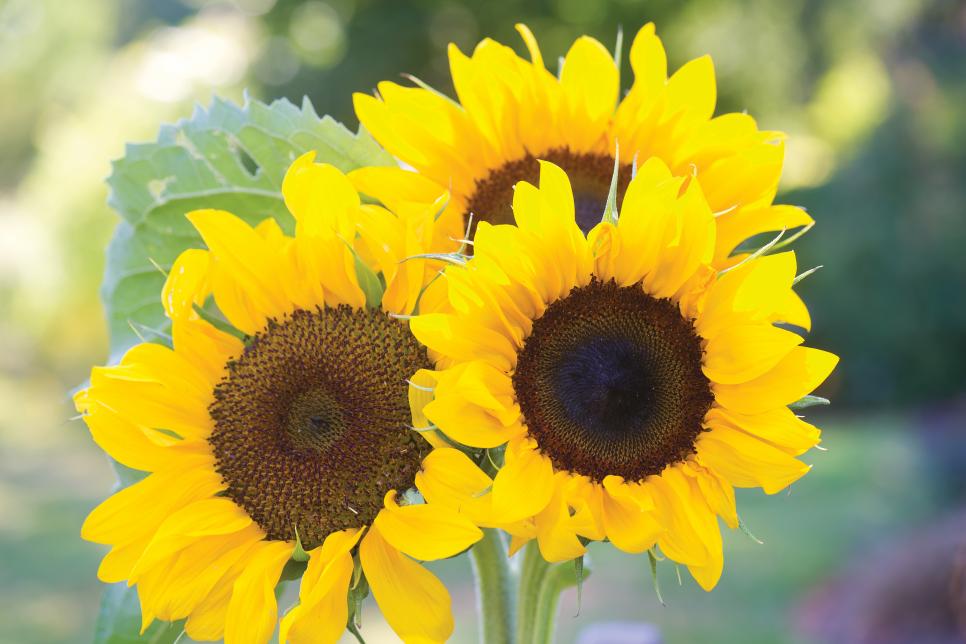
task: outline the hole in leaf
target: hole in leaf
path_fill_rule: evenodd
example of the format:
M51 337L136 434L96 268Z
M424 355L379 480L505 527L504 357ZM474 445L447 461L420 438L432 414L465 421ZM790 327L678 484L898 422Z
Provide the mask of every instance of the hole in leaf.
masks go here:
M236 144L237 145L232 146L232 150L240 164L252 178L256 177L260 171L260 166L256 160L242 147Z
M147 184L147 188L153 198L157 201L161 200L169 184L171 184L175 179L174 175L162 178L150 180Z

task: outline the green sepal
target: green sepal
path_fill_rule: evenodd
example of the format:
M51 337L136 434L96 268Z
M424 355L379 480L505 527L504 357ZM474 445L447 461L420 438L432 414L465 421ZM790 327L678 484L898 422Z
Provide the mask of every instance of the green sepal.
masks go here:
M297 525L294 528L296 543L295 548L292 554L292 560L299 562L307 562L310 557L308 552L304 550L304 548L300 538Z
M583 555L573 560L576 580L576 588L577 602L576 611L574 617L579 616L582 603L582 587L584 579L584 557Z
M293 558L286 562L280 575L279 582L282 583L301 579L307 567L307 560L297 560Z
M649 565L653 584L653 589L658 599L662 606L666 606L661 593L657 570L657 566L658 560L652 548L648 552Z
M358 553L353 556L353 572L347 597L348 605L348 611L347 630L355 636L358 642L365 644L365 641L360 632L362 625L362 602L369 594L369 586L363 571Z
M807 270L796 276L793 280L793 285L797 285L801 281L815 273L823 267L823 265L819 265Z
M785 234L786 229L782 229L774 238L756 250L736 264L717 272L719 277L728 273L766 254L770 250L776 246Z
M617 204L617 192L619 180L620 163L619 148L619 143L615 143L615 157L613 173L601 221L616 225L618 221L619 215Z
M366 306L375 309L380 307L386 288L382 275L377 273L373 270L361 259L356 251L352 249L354 260L354 265L358 283L366 297Z
M489 448L485 450L485 456L481 465L484 470L492 476L502 468L505 463L506 444L493 448Z
M806 395L789 405L789 408L793 410L800 410L815 406L823 406L830 405L830 400L823 397L811 395Z
M754 542L760 545L764 545L764 542L752 533L745 522L744 522L739 515L738 520L738 526L741 531Z

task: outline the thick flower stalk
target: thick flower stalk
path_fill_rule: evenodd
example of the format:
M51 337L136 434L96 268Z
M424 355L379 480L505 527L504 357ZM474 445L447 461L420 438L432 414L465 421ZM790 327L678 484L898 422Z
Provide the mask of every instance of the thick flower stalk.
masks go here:
M419 562L453 556L483 537L478 527L452 507L414 501L421 480L480 476L470 462L450 459L433 434L413 432L407 379L430 361L399 317L412 314L420 293L439 268L424 260L402 261L409 256L451 250L455 244L434 239L435 205L400 201L396 212L363 203L349 179L331 166L315 164L311 154L298 159L284 178L283 194L296 223L294 236L286 236L273 219L252 227L226 211L195 211L188 216L208 247L183 251L169 274L161 299L172 322L173 347L146 342L130 349L116 366L94 368L89 386L75 400L96 442L122 464L150 473L143 480L113 495L92 512L82 528L83 538L112 546L97 572L102 581L137 584L144 630L155 620L186 620L185 629L192 639L260 644L269 640L279 621L274 590L285 568L301 576L299 603L280 619L281 642L334 642L342 635L366 589L371 591L391 627L405 640L445 641L453 630L449 593Z
M448 307L413 318L411 330L430 350L437 369L420 373L420 382L434 386L433 398L416 415L454 441L487 451L487 460L500 466L492 480L480 475L464 484L479 524L504 526L513 536L513 550L535 538L546 561L557 562L582 557L588 540L607 540L623 551L642 554L658 546L665 556L685 565L703 589L715 587L724 563L718 516L731 528L739 526L733 487L759 487L773 495L810 470L798 457L819 442L819 431L795 415L787 406L809 393L829 375L838 359L829 353L801 346L810 318L793 291L797 265L792 251L753 257L723 271L714 266L717 232L714 215L699 182L675 176L663 161L654 157L642 165L628 185L618 218L598 223L586 235L577 222L575 193L565 171L541 161L539 186L517 183L513 199L514 225L479 224L471 260L446 270ZM443 495L430 486L425 492L430 502Z

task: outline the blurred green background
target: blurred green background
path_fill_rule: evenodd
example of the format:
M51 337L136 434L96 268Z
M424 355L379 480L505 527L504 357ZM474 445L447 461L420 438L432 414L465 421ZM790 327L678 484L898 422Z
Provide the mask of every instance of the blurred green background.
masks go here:
M94 574L101 550L77 537L82 518L111 489L112 471L68 406L68 393L107 352L106 330L97 293L107 240L118 218L107 209L104 180L126 141L152 141L160 123L183 117L215 95L241 100L243 89L262 99L310 96L316 107L355 127L349 96L407 71L449 92L445 50L451 40L465 51L486 35L521 49L512 23L525 20L536 33L548 61L564 53L575 36L589 32L611 47L620 24L629 40L640 25L653 19L668 49L672 68L703 53L713 54L719 82L719 112L747 110L765 127L790 133L781 201L807 206L819 224L798 246L801 266L826 265L800 287L816 319L812 344L838 352L843 363L823 391L835 404L811 415L825 430L825 451L810 456L816 469L787 495L740 494L741 514L766 545L757 545L740 533L727 535L725 576L716 592L706 595L687 579L679 588L671 566L661 572L666 608L654 597L645 560L596 548L579 618L572 594L563 603L559 641L602 642L594 626L608 620L650 622L671 642L962 642L966 617L962 581L966 471L966 140L966 5L956 1L890 0L863 1L573 0L461 2L425 0L235 0L227 3L202 0L0 0L0 406L0 590L0 642L81 642L90 640L100 590ZM440 566L454 590L459 641L473 641L475 616L468 567L462 560ZM394 641L371 609L364 626L370 642Z

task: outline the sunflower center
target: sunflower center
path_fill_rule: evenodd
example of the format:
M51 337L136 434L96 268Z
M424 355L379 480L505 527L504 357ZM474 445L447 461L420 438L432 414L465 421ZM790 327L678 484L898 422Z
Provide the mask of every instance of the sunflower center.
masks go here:
M572 152L569 148L555 148L538 155L528 154L522 158L508 162L490 172L485 178L477 180L474 191L467 203L466 214L473 213L474 227L480 221L486 221L492 224L514 224L512 208L513 188L518 181L526 181L535 185L539 182L539 159L549 161L562 168L568 174L574 194L576 222L586 235L601 219L605 208L614 170L614 156L604 154ZM624 163L618 170L617 202L620 203L631 177L632 167Z
M407 427L411 421L405 380L419 369L431 366L424 350L402 324L378 310L341 307L298 310L281 322L273 322L253 338L240 358L228 364L228 375L217 385L209 412L215 424L210 438L218 470L227 486L224 494L246 510L272 540L291 540L298 534L306 550L319 546L330 532L369 525L381 508L386 491L409 489L430 445Z
M692 452L705 415L713 400L710 384L701 369L703 349L691 322L684 318L672 301L650 297L640 286L622 287L613 282L594 281L550 305L534 326L519 355L512 383L530 435L558 469L570 471L601 482L607 475L617 475L634 482L661 472L668 465L685 459Z

